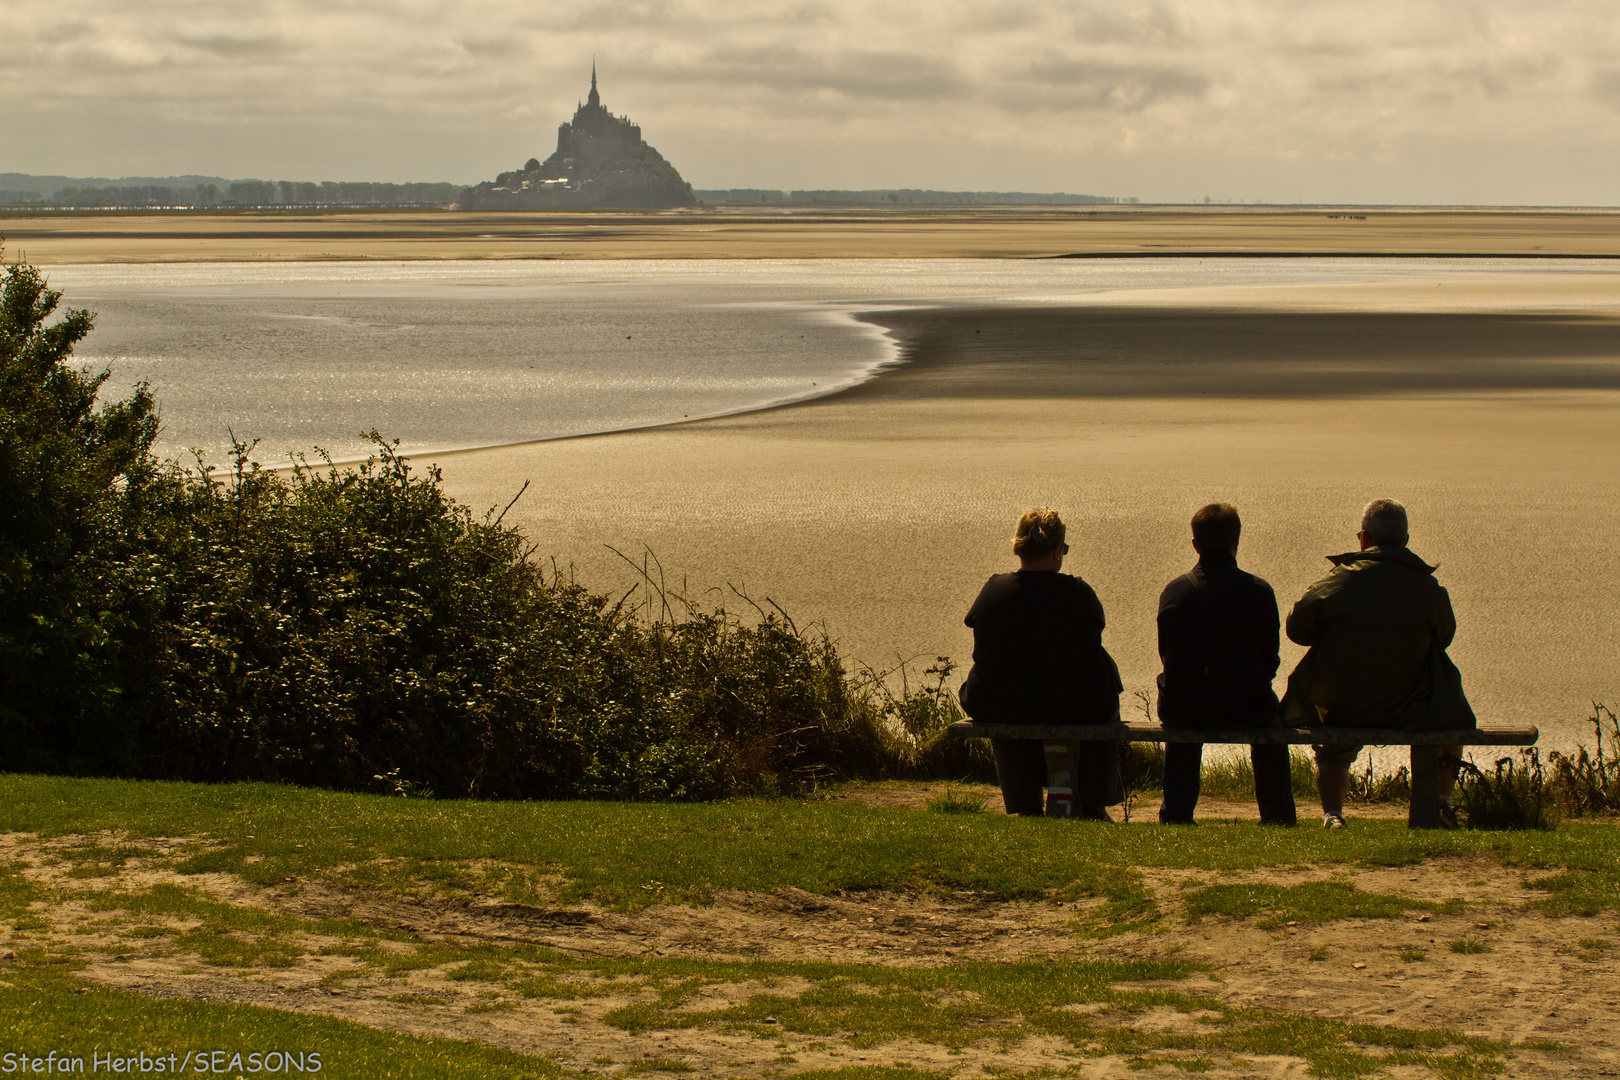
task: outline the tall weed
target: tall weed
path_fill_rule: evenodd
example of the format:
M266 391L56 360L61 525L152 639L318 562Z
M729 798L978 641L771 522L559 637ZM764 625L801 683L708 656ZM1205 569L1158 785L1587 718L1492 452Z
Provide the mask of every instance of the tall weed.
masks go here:
M1453 801L1468 828L1476 829L1549 829L1556 827L1559 815L1556 795L1545 773L1539 751L1533 747L1520 750L1517 764L1511 756L1497 759L1491 772L1485 772L1470 762L1464 761Z
M1592 715L1589 719L1595 734L1595 750L1590 752L1581 744L1572 755L1551 750L1546 756L1551 774L1549 781L1562 812L1573 818L1596 813L1620 811L1620 722L1614 711L1602 703L1594 702Z
M1520 750L1517 763L1511 756L1497 759L1489 773L1465 761L1456 796L1456 804L1471 828L1553 828L1561 818L1575 818L1620 811L1620 724L1614 712L1603 703L1594 702L1590 722L1594 727L1595 751L1579 744L1573 753L1549 751L1544 762L1537 747Z

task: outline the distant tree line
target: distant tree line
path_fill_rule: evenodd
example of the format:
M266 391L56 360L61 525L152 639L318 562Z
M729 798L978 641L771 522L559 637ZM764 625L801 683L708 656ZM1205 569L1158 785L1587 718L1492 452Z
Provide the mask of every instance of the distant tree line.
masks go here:
M399 205L444 205L457 200L463 189L458 185L446 183L319 182L284 182L247 181L231 183L229 191L229 200L238 205L270 206L275 205L332 206Z
M986 191L941 191L917 189L828 190L716 189L695 191L698 198L705 203L730 205L869 206L917 205L922 206L1008 206L1133 204L1137 199L1077 194Z
M92 208L213 206L220 201L218 185L207 184L180 188L150 185L91 187L65 187L50 195L34 192L12 191L0 192L0 204Z
M167 208L313 206L442 206L457 200L463 188L449 183L309 182L248 180L231 182L223 192L216 183L179 187L150 185L90 187L68 186L48 195L35 191L0 191L0 205L63 208Z

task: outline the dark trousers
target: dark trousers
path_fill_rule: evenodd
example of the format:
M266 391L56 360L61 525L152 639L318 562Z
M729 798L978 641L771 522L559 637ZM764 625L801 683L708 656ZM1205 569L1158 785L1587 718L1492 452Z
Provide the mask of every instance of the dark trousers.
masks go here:
M1043 740L995 738L991 741L1006 814L1039 816L1045 813L1043 793L1047 779ZM1123 802L1123 784L1121 772L1119 744L1111 741L1081 742L1075 789L1076 807L1103 807Z
M1163 823L1192 824L1200 790L1203 743L1165 743L1163 797L1158 819ZM1291 825L1296 823L1296 809L1292 793L1288 745L1256 744L1250 747L1260 819L1263 823ZM1282 726L1274 715L1269 722L1247 725L1258 728Z

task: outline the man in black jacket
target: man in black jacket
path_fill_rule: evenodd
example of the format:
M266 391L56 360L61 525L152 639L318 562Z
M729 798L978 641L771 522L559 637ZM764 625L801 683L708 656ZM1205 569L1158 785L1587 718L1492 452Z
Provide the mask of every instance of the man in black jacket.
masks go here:
M1202 507L1192 518L1193 546L1199 557L1198 565L1163 589L1158 616L1159 648L1164 670L1158 679L1158 713L1165 727L1210 731L1281 726L1272 682L1279 665L1279 615L1274 593L1267 581L1238 569L1236 558L1242 523L1234 506L1217 503ZM1191 824L1199 793L1203 743L1166 743L1161 822ZM1297 815L1290 785L1288 746L1279 744L1251 746L1261 822L1293 826Z

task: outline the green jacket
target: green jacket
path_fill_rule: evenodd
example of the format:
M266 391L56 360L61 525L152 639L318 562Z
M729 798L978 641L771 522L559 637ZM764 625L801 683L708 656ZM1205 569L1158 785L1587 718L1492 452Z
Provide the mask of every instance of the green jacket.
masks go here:
M1320 719L1335 726L1422 728L1454 726L1450 719L1468 708L1454 669L1443 653L1455 635L1455 618L1447 590L1433 578L1435 569L1404 547L1377 547L1330 557L1334 569L1308 589L1289 614L1285 625L1288 638L1311 649L1290 677L1284 719L1296 723ZM1441 685L1436 696L1434 682L1449 682L1455 685ZM1467 713L1465 726L1473 727L1471 711ZM1435 720L1429 720L1433 696Z

